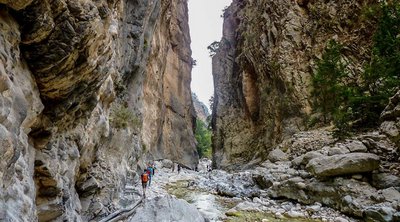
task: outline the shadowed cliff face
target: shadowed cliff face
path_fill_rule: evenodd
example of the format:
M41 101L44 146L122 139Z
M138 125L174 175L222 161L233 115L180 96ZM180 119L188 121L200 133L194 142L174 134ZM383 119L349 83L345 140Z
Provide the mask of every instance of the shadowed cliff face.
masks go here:
M44 0L22 1L0 1L0 59L0 92L0 146L4 159L0 166L1 187L0 194L0 220L28 221L36 218L40 221L60 220L75 221L97 220L129 202L125 194L126 187L138 182L137 171L144 167L146 162L155 158L170 158L192 168L198 161L193 134L193 108L190 91L191 56L186 1L140 0L136 1Z
M268 154L275 146L295 133L305 129L305 122L311 111L310 84L310 79L315 62L320 56L328 40L333 39L350 46L344 53L352 73L359 74L365 60L369 57L369 48L374 25L362 19L362 12L366 6L377 2L371 1L339 1L326 3L322 1L289 1L285 0L275 1L249 1L234 1L224 14L224 34L216 54L213 58L213 72L215 88L213 118L212 124L214 132L213 143L214 167L233 168L254 163L266 158Z

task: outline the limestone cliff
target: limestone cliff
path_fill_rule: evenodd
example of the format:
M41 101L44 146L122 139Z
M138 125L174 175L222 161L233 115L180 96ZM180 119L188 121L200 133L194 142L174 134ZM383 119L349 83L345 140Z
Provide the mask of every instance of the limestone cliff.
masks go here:
M207 119L210 115L207 107L203 102L199 100L196 94L192 93L192 99L196 113L197 118L201 120L206 123L207 121Z
M2 158L0 165L0 221L81 221L96 220L123 206L127 201L124 195L127 185L135 184L138 180L136 172L144 166L145 162L158 158L168 158L190 167L194 166L198 161L193 132L194 111L191 99L190 88L191 57L186 0L177 1L145 0L134 1L48 0L28 0L0 1L0 138Z
M251 0L234 0L232 4L224 13L224 23L223 36L216 54L213 58L213 72L215 89L213 111L212 126L214 131L213 144L214 167L222 168L233 168L257 162L266 158L268 154L275 146L295 133L305 129L305 122L311 111L310 80L316 60L320 57L324 48L329 40L334 39L349 47L345 49L345 58L349 63L351 72L355 74L359 73L363 66L363 61L368 58L374 24L363 19L363 12L368 5L375 4L376 1L328 1Z

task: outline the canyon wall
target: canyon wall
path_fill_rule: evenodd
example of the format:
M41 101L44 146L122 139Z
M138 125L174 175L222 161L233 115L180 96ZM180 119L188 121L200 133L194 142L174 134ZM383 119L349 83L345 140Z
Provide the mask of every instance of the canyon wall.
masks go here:
M0 220L21 221L83 221L96 220L123 206L127 200L124 194L127 186L135 185L139 181L137 173L147 162L155 159L168 158L192 168L198 161L193 133L194 123L194 110L191 99L190 86L192 64L189 31L187 23L187 1L163 1L155 0L123 1L111 0L92 1L88 0L22 1L0 1L0 79L0 111L0 135L2 159L0 167Z
M373 1L298 1L281 0L277 1L267 0L234 0L230 7L225 10L223 36L213 58L213 72L215 89L212 124L214 134L213 141L213 163L216 168L230 168L245 167L266 159L268 153L284 140L289 138L295 133L306 129L306 123L311 113L311 77L316 61L320 58L327 42L332 39L347 46L344 50L344 57L349 64L349 70L356 75L362 71L363 61L369 58L372 34L376 24L364 19L363 13L368 6L377 2Z

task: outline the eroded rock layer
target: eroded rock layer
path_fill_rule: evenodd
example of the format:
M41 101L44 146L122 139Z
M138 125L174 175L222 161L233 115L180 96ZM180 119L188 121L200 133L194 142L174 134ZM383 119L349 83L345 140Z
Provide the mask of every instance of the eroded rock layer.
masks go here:
M137 173L147 162L157 158L168 158L192 168L198 161L193 134L194 114L190 90L191 55L186 0L179 1L141 0L136 1L46 0L27 1L0 1L0 138L2 158L0 165L0 221L81 221L98 220L113 211L129 203L129 196L125 194L127 186L131 186L139 181Z
M359 73L363 66L362 61L368 58L374 24L363 20L362 13L365 8L377 1L292 1L286 0L272 1L256 0L252 1L248 0L243 1L235 0L232 4L224 13L224 26L223 35L213 60L213 72L215 89L212 126L214 131L213 144L214 166L220 168L233 168L260 161L266 158L268 154L275 146L295 133L305 129L305 121L311 110L311 91L310 80L316 60L320 57L324 48L329 40L333 39L349 47L344 50L344 57L350 63L349 70L354 73Z

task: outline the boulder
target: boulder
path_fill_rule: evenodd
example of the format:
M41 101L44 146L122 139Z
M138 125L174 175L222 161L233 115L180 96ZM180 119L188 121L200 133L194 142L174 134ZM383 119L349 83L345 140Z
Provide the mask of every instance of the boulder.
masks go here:
M390 207L378 206L371 206L364 211L364 217L365 221L369 221L373 222L378 221L387 222L391 222L395 220L393 220L395 212L397 211Z
M367 148L361 141L355 140L350 140L352 141L347 141L347 143L345 145L350 152L367 152Z
M287 154L282 151L283 150L277 149L275 149L269 153L268 158L271 162L283 161L288 160L288 158Z
M374 154L364 153L349 153L351 154L336 155L325 157L314 158L307 164L306 168L309 172L315 176L320 177L340 176L343 175L363 173L372 171L378 169L380 161L378 156Z
M391 187L400 187L400 178L397 176L387 173L380 173L376 174L373 174L372 177L372 185L377 188L379 189L383 189Z
M395 201L400 202L400 192L395 189L396 188L390 187L392 188L388 188L380 191L382 195L386 201L393 202Z
M204 222L205 220L204 218L196 208L196 207L190 204L183 200L174 198L170 196L165 196L161 197L159 196L150 200L146 200L146 203L142 205L136 210L136 214L130 218L129 222L136 222L159 221L183 221L200 222Z
M325 156L320 153L315 151L311 151L305 154L295 158L294 160L293 158L292 164L296 166L305 165L307 165L310 160L318 157L322 157Z

